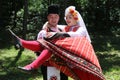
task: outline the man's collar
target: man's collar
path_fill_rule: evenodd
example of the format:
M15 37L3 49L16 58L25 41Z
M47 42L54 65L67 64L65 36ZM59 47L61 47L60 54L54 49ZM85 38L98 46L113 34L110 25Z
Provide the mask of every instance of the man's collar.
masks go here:
M48 24L49 26L47 27L52 28L57 28L57 26L58 25L54 26L49 23Z

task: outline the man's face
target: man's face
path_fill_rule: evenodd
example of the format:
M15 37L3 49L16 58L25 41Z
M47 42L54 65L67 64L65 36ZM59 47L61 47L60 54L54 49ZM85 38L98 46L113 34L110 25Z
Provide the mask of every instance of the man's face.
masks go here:
M58 23L59 19L59 15L57 14L50 14L46 17L48 18L48 23L54 27L56 27L56 26Z

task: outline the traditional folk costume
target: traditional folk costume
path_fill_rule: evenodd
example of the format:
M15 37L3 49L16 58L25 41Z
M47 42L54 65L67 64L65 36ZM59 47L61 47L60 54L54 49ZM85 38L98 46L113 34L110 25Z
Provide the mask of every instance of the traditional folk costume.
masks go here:
M99 64L98 60L96 56L92 46L88 40L84 37L77 37L71 38L71 37L69 38L61 38L56 40L48 41L43 41L48 44L47 45L43 44L43 46L50 50L53 54L54 52L54 56L48 60L50 64L56 67L62 71L62 72L76 80L104 80L104 78L102 74L101 68ZM63 62L60 61L62 60Z
M96 55L95 54L94 50L90 42L91 42L83 20L80 14L79 15L80 21L78 22L79 26L74 26L74 30L73 28L68 26L65 28L66 32L71 36L67 38L63 38L63 36L58 39L56 39L55 40L56 36L53 36L53 37L46 40L41 41L38 40L44 47L51 51L54 55L48 60L50 64L54 66L67 75L71 77L76 80L105 80L104 76L103 76L101 68L98 60ZM87 35L83 37L82 35ZM51 39L55 39L53 40L49 40ZM63 62L60 61L62 60Z
M86 37L69 37L67 38L58 38L60 39L45 41L47 40L37 40L40 42L34 41L30 41L30 42L22 40L19 40L22 42L22 46L25 48L35 51L39 51L41 49L39 43L43 46L45 48L50 51L50 53L54 54L54 57L53 55L51 59L51 54L44 54L39 54L43 56L41 57L45 59L36 63L40 65L44 63L44 61L48 60L50 65L54 66L55 67L68 76L69 76L76 80L105 80L104 75L103 77L102 71L97 58L95 54L94 50L91 44ZM30 47L31 46L32 44L32 47ZM36 66L35 64L34 67ZM38 68L37 66L36 68ZM29 46L28 45L29 43ZM64 62L61 62L62 61Z
M49 64L55 67L67 75L76 80L105 80L104 76L103 76L101 68L98 60L96 55L95 54L94 50L90 42L90 39L87 31L83 20L80 14L78 13L77 13L79 18L78 25L79 26L73 26L76 28L74 29L73 30L71 26L67 26L66 29L65 27L66 33L62 34L57 33L53 36L49 38L45 38L45 40L39 40L38 39L39 43L36 41L27 41L20 39L22 46L26 48L34 51L38 51L42 49L42 48L46 48L45 53L46 54L41 53L39 57L40 61L36 63L40 65L43 64L47 59L49 62ZM81 35L85 35L84 37ZM36 65L33 66L36 67ZM53 54L52 56L50 55ZM40 46L39 44L40 42Z
M43 64L43 66L41 66L41 69L44 69L42 71L44 80L63 80L64 77L64 80L68 80L67 76L64 76L66 75L61 72L60 73L60 69L59 71L56 67L53 67L52 64L51 66L47 60L46 63ZM38 33L37 40L42 39L44 39L44 37L46 33L45 29L46 30L49 32L61 32L62 31L61 27L66 27L63 25L57 25L57 27L51 27L47 26L48 22L46 22L43 26L43 30Z

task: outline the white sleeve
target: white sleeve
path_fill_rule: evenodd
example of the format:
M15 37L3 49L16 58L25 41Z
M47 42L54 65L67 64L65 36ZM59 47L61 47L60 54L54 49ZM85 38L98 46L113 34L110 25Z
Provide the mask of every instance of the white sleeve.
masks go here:
M37 40L40 39L44 39L42 38L46 36L46 31L45 30L41 30L38 34L37 36Z
M86 30L82 27L81 27L75 32L67 32L71 37L84 36L86 36L87 35Z
M45 29L48 27L48 21L43 25L42 29L46 30Z
M64 30L66 26L67 25L58 25L56 26L62 30Z

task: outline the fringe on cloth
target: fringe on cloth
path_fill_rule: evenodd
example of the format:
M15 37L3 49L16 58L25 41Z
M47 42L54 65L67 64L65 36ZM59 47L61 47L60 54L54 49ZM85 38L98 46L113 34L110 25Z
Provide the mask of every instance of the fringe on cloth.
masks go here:
M71 37L67 38L61 38L54 40L47 41L45 40L38 40L44 47L48 49L56 56L62 59L62 61L65 61L64 65L65 63L66 67L62 67L63 69L62 68L61 70L61 65L55 63L58 61L51 61L50 64L56 67L64 73L69 76L76 80L105 80L105 79L102 73L102 69L101 68L98 60L96 55L95 54L94 50L90 42L84 37L76 37L72 38Z

